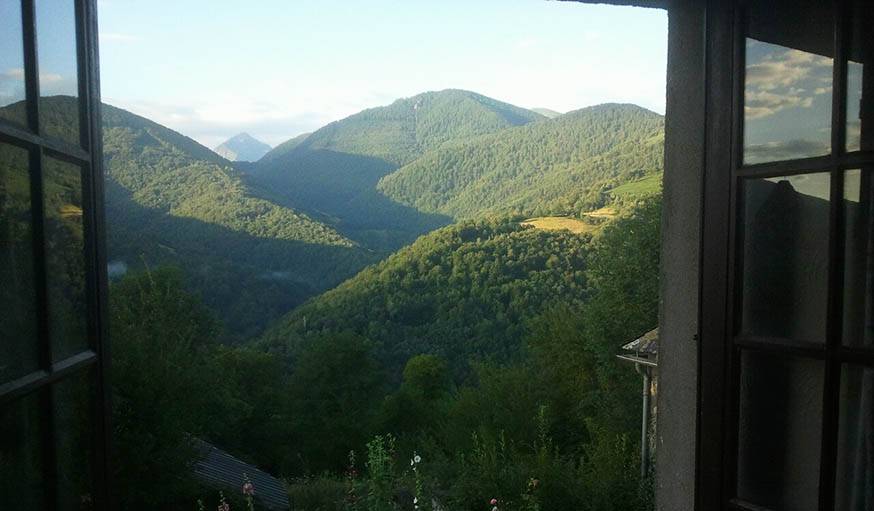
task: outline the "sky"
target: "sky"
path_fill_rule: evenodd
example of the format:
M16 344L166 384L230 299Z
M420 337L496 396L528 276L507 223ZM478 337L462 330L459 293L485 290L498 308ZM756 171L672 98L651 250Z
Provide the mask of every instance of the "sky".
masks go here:
M216 0L98 0L102 100L152 119L211 147L240 132L247 132L272 146L367 108L386 105L399 98L446 88L467 89L526 108L544 107L563 112L606 102L631 102L664 114L667 34L667 15L660 10L535 0L262 0L247 2Z

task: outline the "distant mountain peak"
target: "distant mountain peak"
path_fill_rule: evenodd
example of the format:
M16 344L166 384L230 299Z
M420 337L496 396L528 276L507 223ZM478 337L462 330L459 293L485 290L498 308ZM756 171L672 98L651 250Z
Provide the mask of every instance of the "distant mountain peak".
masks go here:
M271 150L271 146L260 141L245 132L243 132L230 138L213 150L218 154L231 161L246 161L253 162L258 160Z

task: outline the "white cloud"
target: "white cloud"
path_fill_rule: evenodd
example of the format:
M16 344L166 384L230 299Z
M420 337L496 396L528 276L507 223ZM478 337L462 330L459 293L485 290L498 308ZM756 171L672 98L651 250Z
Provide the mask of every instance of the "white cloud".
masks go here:
M20 80L24 78L24 68L12 68L0 73L0 80Z
M763 118L789 108L811 108L814 99L810 96L805 96L801 94L792 94L790 91L785 94L777 94L772 92L764 91L753 92L747 91L745 98L744 110L746 119L750 120Z
M820 71L832 66L832 59L796 49L787 49L783 50L776 50L766 55L759 61L748 63L746 70L746 86L764 90L771 90L782 87L793 87L803 82L806 86L812 81L821 83L830 81L831 75Z

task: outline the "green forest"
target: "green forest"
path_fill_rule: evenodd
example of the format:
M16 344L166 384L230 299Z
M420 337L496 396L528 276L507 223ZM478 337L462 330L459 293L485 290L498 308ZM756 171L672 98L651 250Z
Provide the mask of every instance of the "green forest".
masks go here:
M621 345L657 325L663 117L635 105L609 104L548 116L463 90L427 92L361 112L280 144L256 163L231 163L189 138L142 117L108 105L103 106L113 411L113 488L123 510L212 510L225 498L235 510L247 507L237 487L220 494L194 477L195 439L205 440L284 480L296 510L390 511L435 506L449 510L545 511L554 509L640 511L652 509L651 480L639 476L640 376L614 358ZM59 353L81 349L85 300L81 180L74 167L55 161L43 165L49 263L60 278L48 294L56 305ZM0 276L12 292L4 293L0 334L33 335L26 271L31 240L26 151L0 144L0 213L0 239L16 250L0 251ZM75 100L61 96L42 99L50 132L68 131ZM31 353L3 353L3 357L25 367ZM0 109L4 117L20 104Z

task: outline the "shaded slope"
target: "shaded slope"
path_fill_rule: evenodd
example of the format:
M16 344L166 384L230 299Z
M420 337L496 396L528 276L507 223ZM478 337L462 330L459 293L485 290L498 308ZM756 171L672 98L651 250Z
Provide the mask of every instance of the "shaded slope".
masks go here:
M375 189L379 179L431 149L453 140L485 134L542 119L538 114L467 91L447 90L427 93L396 101L389 106L369 109L321 128L298 143L268 155L250 171L254 183L284 198L288 204L314 214L333 218L344 234L375 247L395 249L421 234L451 221L444 215L424 214L386 198Z

